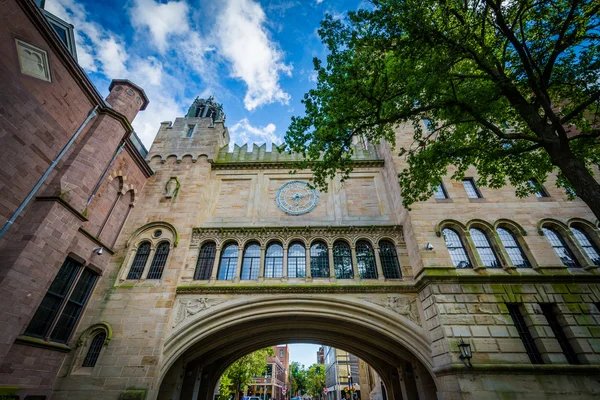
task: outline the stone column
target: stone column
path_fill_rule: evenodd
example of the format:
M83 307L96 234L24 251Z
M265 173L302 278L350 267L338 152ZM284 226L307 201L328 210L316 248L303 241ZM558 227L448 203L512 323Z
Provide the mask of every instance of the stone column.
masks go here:
M261 250L260 261L259 270L258 281L263 283L264 279L265 265L266 247L265 246L261 246Z
M310 247L306 247L306 253L305 251L306 257L306 280L308 281L312 281L312 277L310 263Z
M356 250L354 245L352 245L351 248L352 265L353 271L353 275L354 280L360 280L360 276L359 276L357 260L356 254Z
M336 281L333 253L333 246L328 244L328 256L329 260L330 276L330 281Z
M283 281L287 281L288 273L288 249L287 244L284 244L283 247L283 268L282 279Z
M385 281L385 277L384 275L379 252L379 247L377 246L375 247L374 248L374 253L376 265L378 276L378 280L381 281Z
M221 249L220 245L216 247L215 259L213 265L213 267L211 271L210 282L215 282L217 278L218 269L220 261Z
M235 282L239 282L240 280L241 269L242 265L243 257L243 247L238 247L238 255L235 274L234 281Z
M151 248L148 259L147 260L142 273L141 280L146 280L149 272L150 266L154 257L156 250L156 248L155 247L151 247Z

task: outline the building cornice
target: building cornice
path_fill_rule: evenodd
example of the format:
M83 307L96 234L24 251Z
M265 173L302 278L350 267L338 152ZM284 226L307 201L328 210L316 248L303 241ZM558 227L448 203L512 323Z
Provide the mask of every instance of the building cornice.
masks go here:
M221 284L201 284L181 285L177 287L177 294L271 294L320 293L324 294L363 293L418 293L413 282L398 282L400 283L380 284L307 284L303 283L297 284L229 284L225 285Z
M250 169L288 169L293 170L299 167L292 161L231 161L223 162L215 161L211 164L211 168L215 170L227 170ZM373 159L371 160L353 160L351 164L355 167L375 167L379 168L384 166L384 160L380 159ZM310 169L312 165L316 164L318 161L314 162L308 162L308 168Z

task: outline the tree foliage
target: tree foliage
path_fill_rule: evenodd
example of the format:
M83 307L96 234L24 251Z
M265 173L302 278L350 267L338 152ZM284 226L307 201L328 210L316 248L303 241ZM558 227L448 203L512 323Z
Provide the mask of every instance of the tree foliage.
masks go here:
M557 185L573 191L600 217L600 186L593 176L591 167L599 163L600 110L600 0L372 0L370 9L351 12L342 20L327 15L321 24L320 35L329 52L326 65L316 58L314 63L318 76L317 86L304 96L305 116L293 118L285 139L285 150L303 153L306 161L297 165L302 168L312 166L316 185L324 189L327 180L341 170L346 177L352 166L351 144L353 135L366 137L371 143L384 139L394 146L397 126L407 123L415 128L410 145L402 145L397 151L406 158L407 168L399 174L404 206L429 198L451 165L456 166L452 179L462 179L469 165L478 168L478 185L499 188L509 183L515 186L517 195L524 196L537 191L527 183L533 177L542 185L550 173L558 173ZM421 123L428 119L429 130Z
M291 394L296 395L301 395L307 392L307 372L304 367L304 366L295 361L290 363L289 368L289 376L288 380L289 382L288 386Z
M255 376L261 376L265 373L267 365L267 357L274 355L273 349L269 347L254 352L246 355L240 358L230 365L224 373L221 379L221 391L226 390L226 388L232 388L236 399L238 399L240 392L243 392L250 384ZM222 386L230 382L225 388Z
M312 364L308 369L306 375L306 390L312 397L316 398L320 398L322 392L325 387L325 368L323 364Z

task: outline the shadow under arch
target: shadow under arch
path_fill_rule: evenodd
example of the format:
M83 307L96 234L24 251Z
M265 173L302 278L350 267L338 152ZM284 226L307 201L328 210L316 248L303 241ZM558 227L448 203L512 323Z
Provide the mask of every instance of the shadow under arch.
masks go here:
M264 347L284 343L316 343L338 348L349 352L364 360L377 371L385 385L389 399L436 398L436 380L431 372L433 365L430 346L421 327L408 319L388 309L358 301L357 296L332 299L333 296L309 294L302 296L289 294L266 297L249 301L246 295L238 301L228 301L210 308L210 312L206 312L177 329L165 343L162 366L159 379L160 389L157 394L159 399L212 399L212 395L219 378L228 366L241 356ZM186 383L184 378L191 375L197 378ZM407 382L407 377L413 377L411 382Z

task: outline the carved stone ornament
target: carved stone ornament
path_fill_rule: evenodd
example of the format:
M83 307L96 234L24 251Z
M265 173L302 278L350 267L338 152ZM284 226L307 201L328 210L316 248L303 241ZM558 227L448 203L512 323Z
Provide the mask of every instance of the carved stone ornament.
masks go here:
M201 297L197 298L191 298L179 299L176 316L173 323L173 327L175 327L186 320L203 311L207 310L212 307L227 301L226 299L214 298Z
M376 297L363 297L361 298L369 302L386 308L420 325L420 319L416 301L416 297L412 296L392 296Z
M176 177L171 177L167 182L165 186L165 197L168 198L172 198L176 197L180 187L180 183Z

